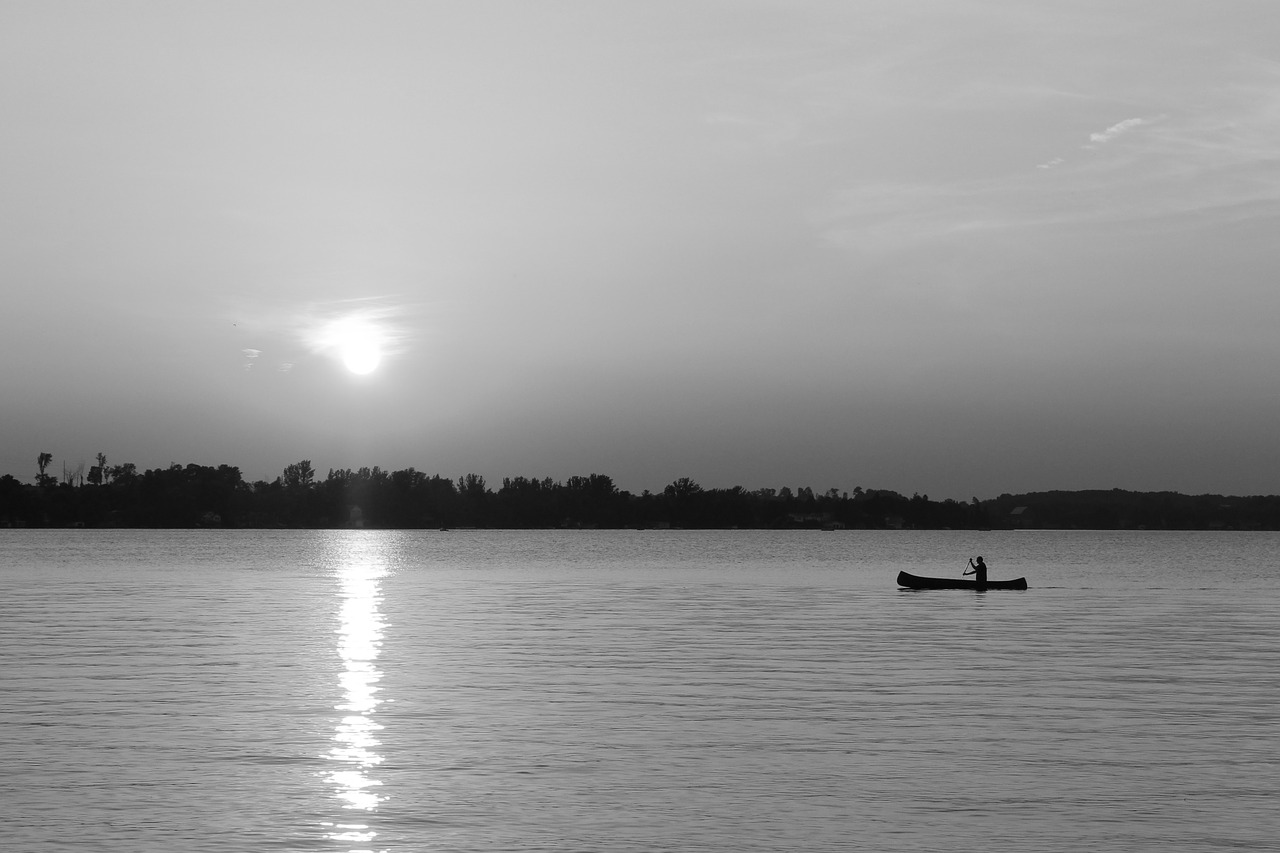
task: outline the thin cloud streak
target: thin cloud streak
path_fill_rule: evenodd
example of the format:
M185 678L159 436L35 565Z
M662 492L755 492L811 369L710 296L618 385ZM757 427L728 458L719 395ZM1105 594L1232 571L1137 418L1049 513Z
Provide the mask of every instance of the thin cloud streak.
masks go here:
M1089 139L1092 144L1084 147L1091 149L1095 149L1099 146L1127 132L1150 122L1150 120L1138 117L1124 120L1109 127L1103 131L1090 134Z

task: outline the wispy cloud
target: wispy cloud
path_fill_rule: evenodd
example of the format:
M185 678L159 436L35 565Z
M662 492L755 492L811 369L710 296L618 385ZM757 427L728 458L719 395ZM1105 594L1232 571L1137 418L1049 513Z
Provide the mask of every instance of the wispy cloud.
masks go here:
M1095 151L1105 144L1118 137L1145 125L1150 125L1167 118L1165 114L1153 118L1139 117L1129 118L1111 125L1104 130L1091 133L1089 137L1089 142L1081 147L1086 150ZM1056 157L1035 165L1038 170L1049 170L1062 165L1067 161L1062 157Z
M1141 126L1150 124L1165 117L1159 116L1154 119L1139 117L1130 118L1116 123L1102 131L1091 133L1089 137L1090 143L1084 146L1086 149L1095 150L1100 146L1112 140L1121 135Z

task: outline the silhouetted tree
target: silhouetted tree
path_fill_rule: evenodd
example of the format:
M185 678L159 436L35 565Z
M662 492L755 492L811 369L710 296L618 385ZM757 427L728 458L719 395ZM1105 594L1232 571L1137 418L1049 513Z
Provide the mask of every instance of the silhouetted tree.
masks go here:
M135 464L130 462L110 467L110 480L117 482L122 482L126 485L132 481L137 475L137 468Z
M704 489L689 477L682 477L665 487L663 493L664 503L666 507L670 524L677 527L702 527L702 516Z
M9 473L0 477L0 526L20 525L26 523L24 500L24 490L29 489Z
M457 489L459 501L459 510L458 521L454 523L461 526L482 526L487 522L486 513L488 493L484 477L473 473L469 473L458 479Z
M38 463L39 473L36 481L39 486L47 486L54 485L56 482L52 476L46 474L46 470L52 459L52 454L47 452L42 452L38 454Z
M537 479L520 476L513 478L504 478L496 497L497 522L503 526L518 528L544 528L560 526L564 521L564 512L560 498L561 487L550 478Z
M94 485L104 485L110 476L107 467L107 458L102 452L96 453L96 465L91 467L88 476L89 482Z
M282 476L282 484L287 489L293 490L310 488L313 482L315 473L310 460L304 460L288 465L284 470Z

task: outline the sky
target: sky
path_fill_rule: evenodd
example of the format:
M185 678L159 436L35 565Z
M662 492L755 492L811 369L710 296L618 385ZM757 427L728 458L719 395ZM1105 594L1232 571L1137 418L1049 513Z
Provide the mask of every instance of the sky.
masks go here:
M1247 495L1280 491L1280 6L1272 0L940 0L543 2L14 2L0 2L0 469L31 483L39 452L52 453L51 474L104 454L110 463L237 465L247 480L270 479L303 458L319 471L368 466L500 479L605 474L634 493L689 476L705 487L881 489L963 500L1039 490L1113 488Z

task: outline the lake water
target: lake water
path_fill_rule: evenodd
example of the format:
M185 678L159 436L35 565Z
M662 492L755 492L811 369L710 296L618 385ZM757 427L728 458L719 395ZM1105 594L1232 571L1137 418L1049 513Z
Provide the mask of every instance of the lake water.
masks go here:
M0 841L20 851L772 851L1273 851L1280 833L1280 534L1260 533L921 532L694 532L52 531L0 531ZM899 591L896 572L957 576L974 554L985 555L993 578L1027 576L1028 592Z

